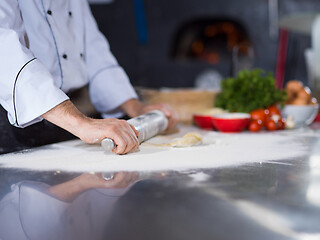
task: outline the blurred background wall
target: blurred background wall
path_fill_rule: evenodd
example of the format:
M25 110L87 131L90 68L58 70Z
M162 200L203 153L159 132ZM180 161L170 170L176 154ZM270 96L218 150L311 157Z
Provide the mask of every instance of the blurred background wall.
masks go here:
M248 54L249 50L255 52L249 59L253 64L252 66L275 72L278 48L279 30L277 26L278 19L290 14L320 12L320 5L319 0L192 0L96 0L91 2L91 8L101 30L109 40L113 53L124 68L135 86L154 87L192 87L199 77L209 77L217 73L224 78L234 74L234 64L232 60L232 55L236 46L243 45L243 54ZM287 43L287 58L285 68L285 81L292 79L299 79L307 84L307 75L304 54L304 50L310 47L310 35L290 31Z

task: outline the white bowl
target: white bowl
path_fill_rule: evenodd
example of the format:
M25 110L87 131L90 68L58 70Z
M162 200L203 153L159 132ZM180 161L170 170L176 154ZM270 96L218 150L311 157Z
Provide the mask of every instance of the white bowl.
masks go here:
M281 111L282 117L287 118L290 114L293 118L294 123L295 121L296 127L300 127L310 125L314 120L319 110L319 104L315 104L313 105L285 105L283 109Z

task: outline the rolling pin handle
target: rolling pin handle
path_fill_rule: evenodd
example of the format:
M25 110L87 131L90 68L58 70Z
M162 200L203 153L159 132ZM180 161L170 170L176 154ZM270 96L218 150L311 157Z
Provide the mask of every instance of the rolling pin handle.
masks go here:
M109 138L106 138L101 141L101 145L105 151L110 152L116 147L116 146L113 140Z

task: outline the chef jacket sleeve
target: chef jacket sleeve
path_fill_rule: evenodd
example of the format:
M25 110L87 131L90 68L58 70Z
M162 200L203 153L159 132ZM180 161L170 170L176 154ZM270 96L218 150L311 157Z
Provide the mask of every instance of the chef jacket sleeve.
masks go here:
M7 0L1 0L0 3L0 89L0 104L7 110L10 123L18 127L24 127L42 120L40 116L62 102L69 99L63 91L56 87L52 76L44 66L34 57L32 53L27 47L26 41L27 37L17 1Z
M96 109L103 114L104 117L119 117L120 111L119 106L126 101L133 98L138 98L124 70L119 66L117 61L110 51L109 43L102 33L99 30L90 10L87 0L83 0L85 16L85 42L85 53L86 63L89 80L89 91L91 100Z

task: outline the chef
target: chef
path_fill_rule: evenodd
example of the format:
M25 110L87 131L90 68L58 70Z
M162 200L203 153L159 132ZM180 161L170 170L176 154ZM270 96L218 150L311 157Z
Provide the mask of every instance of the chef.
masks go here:
M88 143L96 143L107 137L113 139L118 146L114 151L118 154L124 154L137 148L139 144L137 138L138 132L130 125L126 121L117 119L125 114L130 117L134 117L155 109L163 110L169 121L169 129L177 123L177 114L166 104L145 105L140 102L125 72L118 64L111 52L107 41L99 30L90 10L87 0L1 0L0 5L0 103L7 112L8 121L16 127L23 128L45 119L57 126L64 129ZM92 119L82 114L73 104L66 93L89 84L89 92L91 101L95 107L102 115L103 119Z

